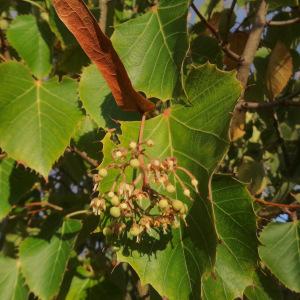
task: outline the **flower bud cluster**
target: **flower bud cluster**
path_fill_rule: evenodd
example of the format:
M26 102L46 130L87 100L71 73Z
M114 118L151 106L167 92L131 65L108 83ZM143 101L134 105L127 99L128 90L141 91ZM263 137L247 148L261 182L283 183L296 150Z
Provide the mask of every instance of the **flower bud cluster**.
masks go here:
M189 171L178 165L176 157L168 157L162 160L156 158L152 159L147 153L146 149L155 145L152 139L142 143L130 142L128 148L116 147L112 152L113 162L105 167L100 167L98 174L94 175L95 189L98 189L101 184L110 173L111 170L118 170L117 174L109 190L105 192L100 192L98 196L92 199L90 205L92 210L95 215L101 215L108 223L103 229L103 234L107 236L111 235L115 235L119 236L125 234L129 237L136 237L138 241L141 236L154 230L158 233L167 233L172 227L177 229L182 219L185 223L185 218L188 211L188 206L182 201L175 198L181 189L183 197L192 200L191 191L179 177L178 172L184 172L190 180L190 186L198 193L198 181ZM127 179L132 177L134 173L134 178L130 181ZM175 188L174 181L177 183Z

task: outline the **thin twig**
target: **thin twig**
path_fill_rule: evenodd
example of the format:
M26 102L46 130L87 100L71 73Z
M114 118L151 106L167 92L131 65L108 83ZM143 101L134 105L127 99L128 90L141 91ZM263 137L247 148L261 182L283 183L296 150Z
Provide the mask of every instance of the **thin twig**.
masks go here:
M89 157L87 153L83 151L80 151L77 147L73 146L67 149L69 152L73 152L77 154L83 159L87 162L92 166L96 168L99 166L99 162L96 160L90 157Z
M142 173L143 177L143 188L147 187L148 185L148 177L146 168L143 155L142 152L143 137L145 124L146 118L146 114L145 112L142 116L142 117L139 134L138 143L138 150L140 154L138 160L139 158L140 165L140 169Z
M41 201L43 202L33 202L25 204L26 209L27 208L36 207L34 206L49 207L59 211L63 211L63 208L59 206L53 204L46 201Z
M260 109L271 108L269 109L280 107L300 107L300 101L282 101L262 102L252 102L242 101L238 103L237 108L237 109L244 110L249 110L253 109L255 110Z
M65 218L69 218L80 215L85 214L87 215L90 214L90 211L86 210L81 210L77 211L70 213L65 216Z
M287 209L300 209L300 205L296 204L288 204L276 203L270 202L260 199L255 199L255 202L257 202L267 206L277 207Z
M293 24L300 23L300 17L297 17L297 18L286 20L278 21L274 21L272 20L266 23L266 25L271 26L284 26Z
M196 14L205 25L211 32L217 40L222 49L227 55L229 57L238 62L241 62L242 58L237 54L230 49L228 43L225 43L222 39L219 33L205 18L199 11L192 1L191 6L192 10L193 9Z
M36 2L31 0L19 0L25 2L37 7L38 8L43 11L45 11L45 8Z
M231 4L231 6L228 13L227 18L226 31L224 39L225 44L226 43L228 43L228 38L230 30L230 26L231 20L235 6L237 2L237 0L233 0Z

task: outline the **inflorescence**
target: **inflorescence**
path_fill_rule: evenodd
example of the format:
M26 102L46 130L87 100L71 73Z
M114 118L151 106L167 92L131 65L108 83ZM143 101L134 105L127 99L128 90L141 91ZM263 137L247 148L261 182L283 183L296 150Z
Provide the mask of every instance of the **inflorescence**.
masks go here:
M92 199L90 205L94 214L102 216L105 221L103 232L104 236L114 235L119 236L125 234L129 237L137 237L138 242L142 235L147 233L150 237L160 233L166 234L170 229L179 227L181 219L185 222L186 215L188 210L187 204L176 198L177 193L176 188L172 182L176 180L178 184L177 188L181 188L185 197L192 200L191 191L176 173L183 172L187 175L194 190L198 193L198 181L188 170L178 165L176 157L168 157L162 160L150 158L146 152L146 148L154 147L154 143L151 139L146 141L138 143L131 141L128 148L118 147L112 150L112 154L113 162L106 166L99 168L98 174L94 175L95 191L99 189L99 184L104 183L104 178L108 177L110 172L117 174L109 190L105 192L99 192L99 196Z

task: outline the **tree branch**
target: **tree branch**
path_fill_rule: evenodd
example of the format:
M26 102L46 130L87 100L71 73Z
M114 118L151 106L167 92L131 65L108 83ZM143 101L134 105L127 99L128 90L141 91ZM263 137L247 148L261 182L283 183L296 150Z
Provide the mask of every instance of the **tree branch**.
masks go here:
M300 17L299 17L292 19L288 20L276 21L270 20L272 21L268 21L266 25L271 26L284 26L293 24L300 23Z
M192 1L191 6L192 10L193 9L196 14L204 24L211 32L217 40L223 51L224 52L228 55L227 56L234 60L238 62L241 62L242 58L237 54L230 49L228 43L225 43L222 39L218 31L212 26L211 25L199 11Z
M241 82L245 90L248 80L250 72L250 67L253 62L256 52L259 46L260 40L266 23L266 19L267 9L268 6L265 0L261 0L258 9L256 13L255 20L249 35L244 51L242 55L243 60L238 68L238 72L237 77Z
M41 201L43 202L33 202L25 204L25 207L28 208L39 206L44 207L49 207L59 211L63 211L63 208L59 206L53 204L46 201Z
M248 110L255 109L253 110L262 109L271 108L269 109L280 107L300 107L300 101L283 101L277 100L279 101L265 102L254 102L240 101L237 106L236 108L240 110Z
M255 199L255 202L257 202L264 205L268 206L277 207L285 209L300 209L300 203L299 205L297 204L286 204L270 202L260 199Z
M99 166L99 162L96 160L90 157L89 157L87 153L83 151L80 151L77 147L73 146L68 148L67 147L67 151L76 153L77 154L83 159L87 162L92 166L96 168Z

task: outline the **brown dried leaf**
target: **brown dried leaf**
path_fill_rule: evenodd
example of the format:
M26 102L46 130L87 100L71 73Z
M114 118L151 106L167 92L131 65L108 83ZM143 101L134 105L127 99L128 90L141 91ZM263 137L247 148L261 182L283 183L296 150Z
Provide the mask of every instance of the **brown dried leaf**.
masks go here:
M246 115L244 111L240 111L236 110L235 111L231 120L230 129L230 138L232 142L237 140L241 138L245 135L245 121Z
M230 35L228 40L229 44L229 48L235 53L239 55L242 55L243 52L247 41L248 39L249 34L245 32L241 32L237 31L238 32L235 32ZM238 62L231 59L230 57L226 56L224 58L224 64L228 67L225 69L230 70L234 69L238 67Z
M82 48L88 56L97 66L108 84L117 103L121 108L127 111L136 111L145 112L154 109L154 104L145 98L134 89L129 78L124 66L112 45L110 40L101 30L98 24L82 0L53 0L53 4L59 17L76 38Z
M266 76L266 85L269 99L272 100L278 96L286 86L292 74L293 70L293 64L292 57L288 48L282 42L278 41L272 51L270 57L268 64Z

